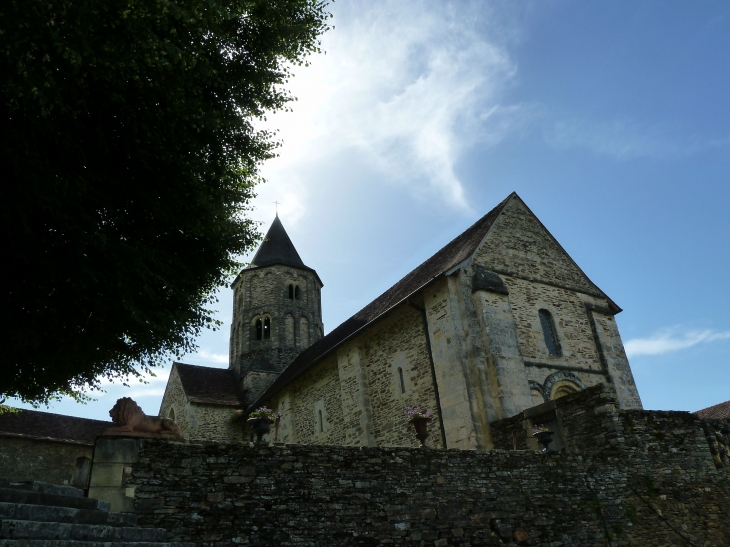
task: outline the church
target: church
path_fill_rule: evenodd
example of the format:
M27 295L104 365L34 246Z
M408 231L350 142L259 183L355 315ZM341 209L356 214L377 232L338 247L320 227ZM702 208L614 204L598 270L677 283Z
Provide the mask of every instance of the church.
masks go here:
M241 271L232 285L234 301L228 370L174 363L159 413L176 421L188 439L236 441L246 438L245 415L255 408L266 406L282 413L275 440L287 443L360 446L417 446L411 425L405 421L405 408L414 405L433 412L428 445L435 448L486 449L493 447L490 424L602 382L615 389L621 409L643 408L614 317L622 309L588 278L517 194L513 192L490 212L341 325L324 336L321 303L322 281L315 270L303 262L277 215L249 267Z

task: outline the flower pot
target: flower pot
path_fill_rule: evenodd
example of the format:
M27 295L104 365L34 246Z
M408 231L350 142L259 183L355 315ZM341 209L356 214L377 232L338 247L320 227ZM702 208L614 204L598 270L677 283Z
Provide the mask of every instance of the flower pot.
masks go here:
M260 418L249 418L247 421L251 433L257 436L256 443L263 443L263 436L270 432L270 425L274 421L268 418L262 417Z
M552 437L555 433L552 431L542 431L536 433L533 435L543 447L542 451L544 452L548 451L548 445L553 441Z
M428 436L428 424L432 419L431 417L425 418L420 417L418 418L412 418L410 421L414 426L416 433L416 438L420 441L421 445L420 448L425 448L425 441Z

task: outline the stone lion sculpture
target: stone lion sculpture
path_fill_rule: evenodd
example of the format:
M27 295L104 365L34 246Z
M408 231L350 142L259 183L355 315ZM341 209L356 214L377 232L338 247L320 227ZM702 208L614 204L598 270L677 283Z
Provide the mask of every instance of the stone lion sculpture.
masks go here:
M127 397L119 398L109 414L116 427L108 429L105 433L115 434L128 433L156 434L166 436L182 436L181 428L172 420L165 418L160 418L147 416L133 399Z

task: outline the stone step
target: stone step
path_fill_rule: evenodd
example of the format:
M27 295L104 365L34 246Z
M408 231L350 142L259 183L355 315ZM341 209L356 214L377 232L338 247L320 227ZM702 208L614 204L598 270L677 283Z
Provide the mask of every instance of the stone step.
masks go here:
M43 540L28 539L0 539L0 547L196 547L195 543L169 542L125 542L85 541L42 539Z
M79 509L75 508L0 502L0 519L25 520L43 522L59 522L75 524L85 524L119 526L137 526L137 515L130 513L116 513L92 509Z
M17 488L26 489L38 492L73 497L84 497L84 491L81 489L66 485L57 485L50 483L39 481L24 481L16 483L10 483L10 487Z
M109 512L111 507L109 502L89 498L61 495L57 494L40 492L19 488L6 488L0 487L0 502L20 504L26 504L65 507L80 509L94 509Z
M0 522L0 538L5 539L62 540L116 542L164 542L167 538L167 533L164 529L129 527L117 527L105 525L76 524L52 522L40 522L24 520L15 520L5 519Z

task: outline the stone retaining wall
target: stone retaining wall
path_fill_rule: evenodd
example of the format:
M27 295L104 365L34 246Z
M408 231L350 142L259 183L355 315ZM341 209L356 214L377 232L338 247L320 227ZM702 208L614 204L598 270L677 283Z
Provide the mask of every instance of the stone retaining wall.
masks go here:
M706 422L684 412L617 411L615 391L599 386L528 410L515 417L493 423L494 442L503 449L477 451L404 448L190 443L156 439L105 439L104 454L113 455L116 442L129 453L130 441L136 447L124 459L107 457L104 461L124 462L114 467L114 492L124 497L143 525L166 528L172 541L195 541L199 547L220 547L235 544L253 547L414 545L435 547L525 545L547 547L588 546L631 547L687 545L717 546L730 544L730 475L727 465L727 425ZM544 452L528 449L536 444L529 432L533 423L546 423L556 430L556 444L563 450Z

